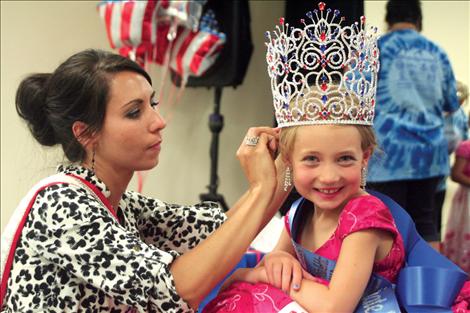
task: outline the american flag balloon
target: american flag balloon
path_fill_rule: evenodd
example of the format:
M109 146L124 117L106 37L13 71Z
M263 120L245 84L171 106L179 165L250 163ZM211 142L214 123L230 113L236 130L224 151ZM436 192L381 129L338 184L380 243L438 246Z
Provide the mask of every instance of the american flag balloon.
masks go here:
M143 66L148 62L154 62L161 65L168 65L183 78L183 83L187 81L188 76L200 76L214 63L225 42L225 35L218 31L218 26L213 12L209 10L202 16L202 8L207 0L195 1L179 1L163 0L131 1L116 0L112 1L101 1L97 7L100 15L105 24L108 40L112 49L118 49L120 54L136 61Z

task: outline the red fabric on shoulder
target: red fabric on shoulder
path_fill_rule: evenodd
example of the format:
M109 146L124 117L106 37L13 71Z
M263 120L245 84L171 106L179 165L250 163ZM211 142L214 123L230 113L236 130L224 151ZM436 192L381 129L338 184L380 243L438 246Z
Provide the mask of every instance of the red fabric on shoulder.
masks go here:
M395 238L398 233L394 220L390 211L382 201L374 196L367 195L355 198L349 201L344 208L340 216L338 224L338 232L340 235L340 239L342 240L351 233L367 229L380 229L392 233Z

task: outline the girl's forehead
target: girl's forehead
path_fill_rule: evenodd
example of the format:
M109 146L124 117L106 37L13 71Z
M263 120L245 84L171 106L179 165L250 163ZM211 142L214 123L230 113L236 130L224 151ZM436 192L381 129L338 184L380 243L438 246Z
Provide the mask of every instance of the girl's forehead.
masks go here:
M338 149L356 148L361 146L361 137L359 132L355 126L347 125L309 125L307 126L301 126L297 131L295 143L295 148L306 149L326 150L330 151Z
M343 138L356 137L361 135L355 126L351 125L323 124L325 125L310 125L300 126L297 131L297 135L308 137L332 137Z

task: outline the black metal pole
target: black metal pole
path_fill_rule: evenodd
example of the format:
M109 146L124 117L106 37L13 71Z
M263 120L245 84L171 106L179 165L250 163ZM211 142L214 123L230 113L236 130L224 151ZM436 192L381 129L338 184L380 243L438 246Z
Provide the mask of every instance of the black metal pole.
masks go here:
M224 124L224 120L223 115L220 114L220 106L222 91L222 87L215 87L214 111L209 117L209 128L212 133L212 138L210 150L210 158L211 162L210 173L210 184L206 187L209 189L209 193L200 195L200 199L203 201L212 201L220 203L224 211L228 211L228 207L222 195L217 193L218 183L218 176L217 172L218 166L218 155L219 139L219 135L223 128Z
M215 87L214 112L210 115L209 120L209 127L212 133L212 142L210 150L211 161L210 182L209 188L209 192L215 194L217 193L218 183L218 177L217 173L218 167L218 155L219 139L219 135L223 128L224 124L224 120L223 115L220 114L220 103L222 91L221 87Z

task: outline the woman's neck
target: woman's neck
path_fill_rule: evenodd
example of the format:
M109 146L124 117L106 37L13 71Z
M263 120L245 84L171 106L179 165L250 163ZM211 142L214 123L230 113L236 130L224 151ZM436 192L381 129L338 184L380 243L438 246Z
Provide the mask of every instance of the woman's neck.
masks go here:
M105 168L101 167L95 169L95 173L98 178L104 182L104 183L110 191L110 195L108 199L113 207L117 208L124 192L125 192L131 179L133 175L132 171L117 170L113 168Z
M389 31L403 30L406 29L412 29L417 31L418 30L416 25L412 23L408 22L399 22L394 24L390 26L389 27Z

